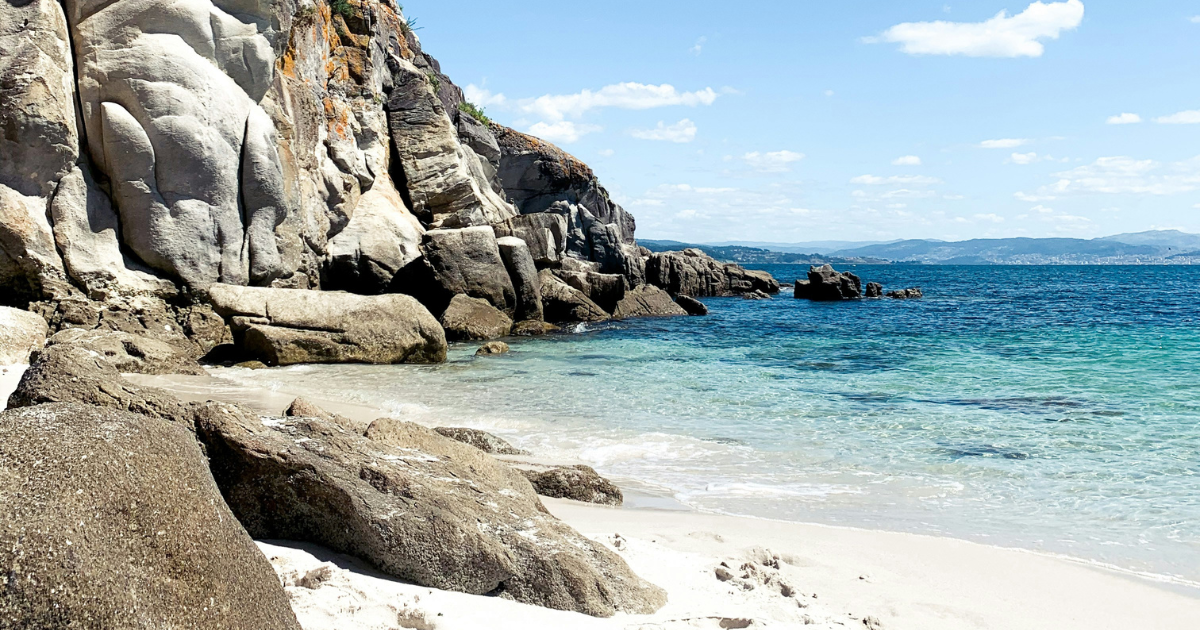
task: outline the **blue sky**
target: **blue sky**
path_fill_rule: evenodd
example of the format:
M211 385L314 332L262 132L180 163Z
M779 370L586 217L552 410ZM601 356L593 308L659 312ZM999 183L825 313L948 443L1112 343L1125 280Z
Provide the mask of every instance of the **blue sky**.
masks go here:
M448 74L499 122L547 138L591 165L615 198L636 216L639 237L712 242L730 240L775 241L1061 236L1090 237L1168 227L1200 233L1200 2L1067 0L1057 2L846 0L839 2L604 1L600 2L408 0L405 14L418 19L422 43Z

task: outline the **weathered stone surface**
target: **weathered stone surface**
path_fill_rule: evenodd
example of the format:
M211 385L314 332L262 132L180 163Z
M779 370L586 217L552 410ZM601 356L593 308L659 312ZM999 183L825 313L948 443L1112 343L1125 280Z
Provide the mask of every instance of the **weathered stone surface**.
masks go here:
M554 275L570 286L581 292L607 312L611 314L626 294L626 281L623 276L614 274L605 274L593 272L581 272L559 269L553 271Z
M363 438L322 420L309 418L272 421L270 428L234 406L211 404L197 414L197 433L206 445L213 474L234 513L252 536L312 542L368 560L388 574L425 586L477 594L489 593L526 603L605 616L619 612L648 613L666 601L663 592L636 577L620 558L548 515L523 477L479 450L412 424L389 419L374 421Z
M768 294L779 293L779 285L769 273L747 270L737 265L718 262L697 249L689 250L653 253L646 262L646 274L647 282L663 289L676 296L705 297L738 295L758 290Z
M766 293L759 290L754 290L749 292L742 294L743 299L752 300L766 300L771 299L771 296Z
M335 424L344 428L351 429L355 424L349 419L337 414L329 412L302 397L297 397L284 411L284 415L288 417L304 417L317 418Z
M514 325L511 334L513 336L521 336L525 337L538 336L561 332L563 330L558 326L547 322L536 320L517 321Z
M923 297L923 291L919 288L909 288L907 289L892 291L887 293L887 297L895 299L918 299Z
M529 455L528 451L516 448L506 441L492 434L476 429L453 427L438 427L433 430L440 435L477 448L486 453L504 455Z
M491 341L482 345L475 353L476 356L491 356L508 353L511 349L507 343L500 341Z
M435 318L411 296L402 295L362 296L344 293L248 287L214 284L209 288L209 296L217 313L233 322L234 334L242 348L269 365L288 365L298 363L434 363L444 361L446 356L445 332Z
M435 228L459 228L473 226L485 226L505 220L517 214L516 210L493 189L477 154L459 142L458 133L426 74L406 60L393 58L391 62L393 87L386 104L391 137L398 155L414 213Z
M196 361L199 355L196 346L183 338L184 343L174 344L158 339L115 330L70 328L60 331L49 339L49 345L75 345L100 355L119 372L147 374L180 374L201 375L206 374Z
M538 274L541 286L544 314L546 321L563 323L576 322L596 322L610 319L609 314L579 290L566 284L549 270L543 270Z
M40 316L31 312L8 307L0 306L0 365L27 364L32 353L40 349L45 343L48 331L47 322Z
M866 286L864 294L864 297L869 298L878 298L882 296L882 284L875 282L869 282Z
M683 295L675 296L675 302L690 315L695 316L703 316L708 314L708 310L707 306L698 300L689 296Z
M518 320L543 320L543 311L540 282L535 262L525 241L515 237L500 237L497 241L501 257L509 274L516 296L516 303L514 318Z
M420 245L425 230L417 219L405 208L403 200L387 178L379 178L374 187L362 196L348 225L328 243L329 260L322 277L322 286L328 290L342 289L358 293L377 294L386 291L398 271L421 256Z
M536 265L540 268L556 265L561 262L566 254L566 234L567 226L565 218L558 214L544 212L517 216L492 226L498 237L516 237L526 242Z
M135 414L77 404L52 404L0 413L0 502L0 569L8 578L0 593L0 625L7 628L102 628L116 630L154 628L211 628L300 629L273 569L224 502L192 433L186 427Z
M438 313L443 312L455 295L462 294L485 300L498 309L510 315L514 313L517 302L512 281L501 257L494 233L488 226L460 229L431 230L425 234L422 248L425 256L411 264L395 279L393 290L414 295L432 311Z
M50 403L67 402L106 407L142 414L158 419L185 422L189 421L185 405L165 392L155 389L135 386L123 379L117 369L101 355L78 345L62 344L48 347L37 355L8 401L9 409Z
M554 498L564 498L578 501L617 506L623 503L623 495L618 487L599 475L593 468L584 465L556 466L545 469L522 468L521 472L531 483L538 494Z
M796 299L808 299L818 301L834 301L862 298L861 281L856 275L848 272L842 274L834 270L829 264L818 267L814 265L810 267L807 280L797 280L794 290Z
M572 256L599 263L601 272L624 275L632 285L643 284L644 270L634 237L635 223L633 217L612 201L588 166L551 144L493 123L492 129L502 152L500 176L505 191L524 215L544 213L561 215L566 225L566 250ZM530 239L531 249L540 252Z
M651 285L643 285L626 293L624 298L616 305L612 316L617 319L628 319L638 317L671 316L680 316L687 315L688 311L674 301L669 294L663 290Z
M460 294L453 298L440 320L446 332L447 339L455 341L470 340L488 340L506 336L510 333L513 323L511 319L502 312L491 306L487 301Z

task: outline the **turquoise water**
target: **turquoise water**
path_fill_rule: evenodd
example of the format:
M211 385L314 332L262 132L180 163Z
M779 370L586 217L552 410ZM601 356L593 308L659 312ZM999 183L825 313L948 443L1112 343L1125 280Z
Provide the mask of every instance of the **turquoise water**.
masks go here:
M950 267L862 266L856 272L889 288L923 286L925 300L812 303L783 295L767 302L709 298L710 317L643 320L582 328L568 336L514 342L510 355L476 360L473 346L457 346L442 366L305 366L264 371L222 370L222 378L374 404L415 422L488 428L541 455L580 459L631 487L703 509L758 516L944 535L1077 557L1183 581L1200 582L1200 267ZM764 267L788 282L806 267Z

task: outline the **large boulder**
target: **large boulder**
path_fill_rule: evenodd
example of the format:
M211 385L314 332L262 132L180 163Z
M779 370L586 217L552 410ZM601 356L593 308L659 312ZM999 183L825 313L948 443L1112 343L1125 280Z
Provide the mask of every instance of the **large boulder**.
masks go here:
M704 297L730 296L761 291L768 294L779 293L779 283L767 272L746 270L738 265L719 262L697 249L691 248L681 251L652 253L646 262L646 278L648 283L663 289L675 296Z
M446 332L447 339L454 341L481 340L488 340L507 336L511 332L513 321L502 312L491 306L487 301L460 294L454 297L442 316L440 321Z
M403 200L387 178L380 178L370 190L363 194L348 225L328 243L329 259L322 273L322 287L328 290L341 289L363 294L377 294L386 291L396 273L421 256L420 245L425 230L415 216L406 209Z
M615 484L601 476L591 467L584 465L521 468L521 472L531 483L538 495L606 505L618 506L623 503L623 494Z
M459 427L438 427L433 430L442 436L470 445L490 454L507 455L529 455L529 452L514 447L505 440L487 432L475 429Z
M410 264L394 281L392 290L414 295L433 312L442 313L455 295L462 294L486 300L495 307L510 315L514 313L517 301L511 278L501 256L494 232L488 227L432 230L425 234L422 247L424 256Z
M520 215L492 226L498 237L516 237L526 242L536 265L540 268L557 265L564 258L566 251L566 236L567 224L564 216L554 213L542 212L540 213Z
M545 319L550 322L568 323L577 322L598 322L610 319L610 315L581 291L567 284L548 269L539 273Z
M497 244L513 285L517 301L514 318L519 321L543 319L543 310L540 283L535 262L525 241L515 237L502 237L497 239Z
M581 292L607 312L612 313L626 294L626 280L623 276L615 274L606 274L589 271L568 271L564 269L557 269L552 272L565 283Z
M345 293L249 287L215 284L209 288L209 297L216 312L231 321L235 336L243 350L269 365L287 365L299 363L436 363L445 360L447 348L444 330L436 319L414 297L403 295L364 296Z
M848 272L844 273L837 272L831 265L826 264L822 266L811 266L808 272L807 280L797 280L794 289L794 296L798 299L807 299L817 301L835 301L862 298L862 284L860 278L854 274Z
M703 316L708 314L708 309L706 305L698 300L689 296L681 295L675 296L675 302L690 315L695 316Z
M668 316L675 316L688 315L688 311L674 301L667 292L651 285L643 285L626 293L624 298L616 305L613 314L614 319L627 319L639 317Z
M300 628L273 568L229 510L210 474L206 458L188 428L136 414L78 404L52 404L0 413L0 527L0 572L6 576L6 586L0 590L0 626L8 628L101 628L114 630L156 628L241 628L295 630Z
M80 403L133 412L163 420L189 422L186 406L168 393L155 389L131 385L103 355L79 345L66 343L51 346L40 352L26 371L8 401L9 409L52 403Z
M102 355L115 369L123 373L204 375L204 371L196 361L198 355L194 352L195 346L189 343L173 344L162 340L115 330L70 328L58 332L49 339L49 345L71 344Z
M481 451L414 424L391 420L376 420L363 437L316 418L272 420L268 425L233 406L210 404L197 414L197 432L207 448L213 474L234 513L252 536L312 542L367 560L387 574L428 587L478 594L491 594L521 602L606 617L617 612L650 613L666 602L663 591L639 579L619 557L547 514L525 478Z
M40 316L31 312L14 308L0 306L0 365L24 364L28 363L31 353L41 348L46 340L48 329L46 321Z

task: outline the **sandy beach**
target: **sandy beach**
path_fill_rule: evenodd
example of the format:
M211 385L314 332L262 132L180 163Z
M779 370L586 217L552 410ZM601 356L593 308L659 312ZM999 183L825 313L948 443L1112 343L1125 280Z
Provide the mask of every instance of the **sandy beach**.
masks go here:
M620 554L638 574L669 591L669 604L654 615L599 619L529 606L502 599L466 595L400 583L374 571L359 561L315 546L279 541L259 541L284 581L299 617L306 630L342 628L718 628L765 627L944 629L1147 629L1188 627L1200 618L1200 591L1177 585L1168 585L1073 560L1026 551L988 546L949 538L651 508L610 508L555 499L542 499L554 515ZM264 413L279 413L296 393L235 386L207 377L129 376L140 384L162 387L189 400L219 399L247 404ZM364 425L381 413L369 407L322 399L320 405Z

